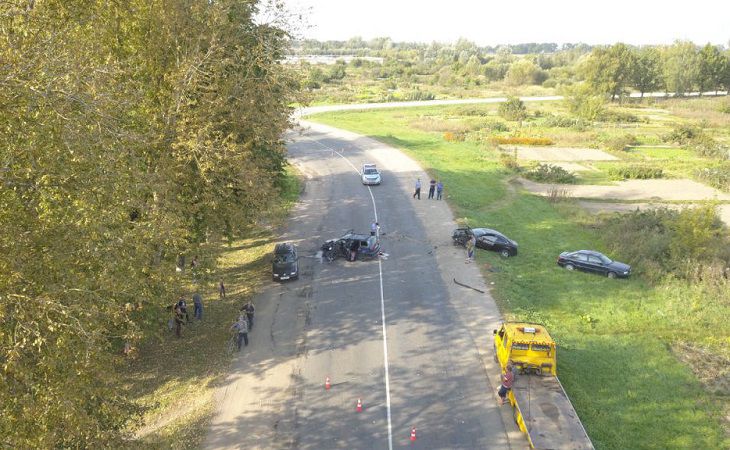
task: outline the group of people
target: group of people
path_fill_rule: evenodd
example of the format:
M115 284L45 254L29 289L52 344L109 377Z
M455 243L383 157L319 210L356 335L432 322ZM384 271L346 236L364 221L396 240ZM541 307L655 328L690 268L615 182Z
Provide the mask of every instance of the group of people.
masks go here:
M438 181L431 179L429 183L429 190L428 199L433 199L434 197L438 200L442 199L444 185L440 180ZM416 198L420 200L421 184L420 178L418 178L415 184L415 190L413 196L414 200Z
M239 352L241 351L242 343L247 347L249 342L248 333L253 329L255 308L252 302L249 301L240 308L238 319L233 324L230 329L236 333L236 345Z
M182 333L182 326L187 323L188 324L192 322L187 309L187 304L185 296L181 295L173 307L173 318L175 333L177 337L181 337ZM192 297L194 308L194 318L197 320L202 320L203 312L203 302L202 297L199 293L195 293Z

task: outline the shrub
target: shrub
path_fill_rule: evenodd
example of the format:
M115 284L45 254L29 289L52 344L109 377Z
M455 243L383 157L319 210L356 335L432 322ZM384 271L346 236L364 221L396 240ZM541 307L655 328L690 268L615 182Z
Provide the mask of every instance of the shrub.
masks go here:
M605 122L620 123L631 123L648 122L648 119L637 116L637 115L626 112L613 110L608 110L602 112L599 117L600 120Z
M558 183L571 184L576 182L577 180L576 176L572 173L559 166L541 163L541 164L525 173L525 177L533 181L549 183Z
M583 119L591 121L597 120L603 112L605 107L605 97L599 95L595 95L591 88L583 84L569 87L565 89L565 98L564 102L570 112Z
M508 154L502 153L500 156L500 163L506 168L519 173L522 169L517 160L514 156Z
M636 165L628 166L611 167L608 171L609 176L613 179L623 180L626 179L654 179L663 178L663 170L660 168Z
M674 127L672 131L667 135L666 140L669 142L677 143L681 145L686 145L690 143L697 138L702 135L702 130L698 127L693 125L687 124L681 124Z
M541 123L544 127L567 128L575 128L581 130L583 130L589 126L590 124L584 120L576 117L572 117L563 115L555 115L551 114L545 116Z
M448 141L449 142L461 142L465 140L465 134L460 132L445 132L443 135L444 140Z
M730 192L730 164L726 163L717 167L697 169L696 174L697 178L718 189Z
M635 135L629 134L624 134L622 135L609 137L604 143L605 147L610 150L619 151L623 151L627 150L630 146L638 144L638 141Z
M507 120L515 121L519 121L524 120L527 116L527 110L523 102L518 98L513 96L509 96L506 102L500 103L498 110L498 114Z
M496 144L508 144L525 145L544 146L551 145L555 142L548 138L538 137L525 137L521 136L507 137L496 136L491 140Z
M434 100L436 95L431 92L427 91L422 91L419 89L415 89L406 93L402 96L402 100L407 101L415 101L430 100Z
M463 106L456 109L455 112L457 115L466 116L476 116L485 117L490 115L490 110L482 107L476 106Z
M693 140L690 146L699 156L718 159L728 159L730 156L728 147L719 143L711 137L704 134Z

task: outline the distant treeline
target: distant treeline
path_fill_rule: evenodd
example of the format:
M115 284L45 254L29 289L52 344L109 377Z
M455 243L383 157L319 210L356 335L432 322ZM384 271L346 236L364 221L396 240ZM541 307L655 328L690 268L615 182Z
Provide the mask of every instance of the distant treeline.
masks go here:
M366 42L358 37L345 41L331 41L321 42L313 40L294 42L290 50L294 54L320 54L383 57L383 64L356 59L325 71L319 67L302 64L304 71L303 86L311 90L323 88L328 83L343 83L367 80L387 82L389 90L408 89L426 89L430 86L442 88L487 85L491 83L502 83L507 86L538 85L548 88L568 87L581 83L594 94L605 94L615 99L631 91L639 92L666 91L681 95L694 91L712 91L727 90L730 86L730 52L725 47L708 44L702 46L686 41L677 41L671 45L653 46L633 46L621 43L608 46L591 46L584 44L531 43L493 47L481 47L463 38L452 44L432 43L396 43L387 38L377 38Z

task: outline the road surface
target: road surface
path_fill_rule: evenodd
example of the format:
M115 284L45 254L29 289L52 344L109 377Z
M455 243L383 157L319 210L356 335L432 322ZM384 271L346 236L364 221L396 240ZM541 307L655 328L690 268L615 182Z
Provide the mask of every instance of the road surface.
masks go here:
M508 407L498 408L495 394L498 369L492 358L491 330L499 323L499 313L491 295L457 285L454 280L488 292L476 265L466 264L464 250L451 245L450 234L455 224L446 202L427 199L428 183L425 172L400 152L374 140L324 126L303 122L306 132L290 135L289 158L306 177L305 188L281 240L296 241L300 251L301 277L296 282L272 283L255 298L257 313L250 345L234 360L232 373L219 387L216 412L204 448L388 449L395 448L525 448L527 442L516 427ZM348 262L338 259L329 264L315 257L320 244L352 227L365 233L376 216L381 226L382 251L388 255L379 260ZM362 185L356 169L366 162L375 162L383 172L383 185L369 188ZM410 197L417 176L425 183L420 201ZM363 412L356 411L357 399L362 400ZM416 442L410 440L412 427L416 427ZM331 379L331 389L325 390L325 377Z

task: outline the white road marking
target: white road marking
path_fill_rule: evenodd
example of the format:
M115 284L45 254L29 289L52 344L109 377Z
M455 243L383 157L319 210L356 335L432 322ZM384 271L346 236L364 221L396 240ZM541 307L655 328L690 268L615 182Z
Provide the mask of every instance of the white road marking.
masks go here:
M388 438L388 449L393 450L391 411L391 402L389 382L389 375L388 352L385 313L382 266L381 258L378 258L381 308L381 317L383 341L384 363L386 399ZM325 148L329 149L336 154L351 166L355 172L359 174L359 170L349 160L333 147L330 147L315 139L305 136L309 140L316 143ZM370 186L366 186L370 195L374 213L375 222L379 222L378 219L376 204L372 190Z

